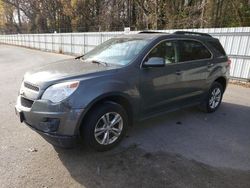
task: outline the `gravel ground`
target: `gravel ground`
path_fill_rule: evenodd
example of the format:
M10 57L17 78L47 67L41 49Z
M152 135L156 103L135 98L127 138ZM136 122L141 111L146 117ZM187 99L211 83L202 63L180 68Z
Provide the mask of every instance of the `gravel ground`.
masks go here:
M139 123L129 130L128 135L118 147L110 151L102 153L87 150L84 146L79 146L73 149L67 150L53 147L44 140L36 133L24 125L19 123L14 112L14 105L24 72L34 67L46 64L54 61L72 57L11 46L0 45L0 88L0 180L0 187L92 187L176 187L180 188L187 187L192 187L245 188L250 188L250 89L235 85L229 85L224 97L221 107L216 113L210 114L201 113L197 108L190 108L175 112Z

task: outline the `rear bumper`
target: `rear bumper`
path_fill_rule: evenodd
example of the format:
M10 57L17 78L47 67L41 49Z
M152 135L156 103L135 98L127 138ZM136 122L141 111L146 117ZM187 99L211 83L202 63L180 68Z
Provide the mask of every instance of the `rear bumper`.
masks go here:
M27 108L22 106L20 102L20 97L18 97L16 106L15 107L16 114L19 116L20 122L22 122L38 133L47 141L53 145L66 148L69 148L74 146L78 140L80 119L83 109L73 109L68 106L66 107L63 103L57 104L52 103L48 101L40 100L34 101L31 108Z

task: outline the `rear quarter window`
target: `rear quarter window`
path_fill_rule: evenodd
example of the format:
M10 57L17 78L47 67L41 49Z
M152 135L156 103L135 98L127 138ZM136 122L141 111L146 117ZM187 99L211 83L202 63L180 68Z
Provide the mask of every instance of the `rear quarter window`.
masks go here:
M208 41L208 43L214 50L216 54L216 56L221 57L227 56L226 55L226 54L222 46L219 41Z

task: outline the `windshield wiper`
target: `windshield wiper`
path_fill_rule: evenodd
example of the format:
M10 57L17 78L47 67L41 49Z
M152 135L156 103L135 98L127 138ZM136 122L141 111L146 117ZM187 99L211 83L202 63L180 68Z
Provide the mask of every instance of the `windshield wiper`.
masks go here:
M82 55L74 58L77 60L78 59L82 59L80 58L84 57L84 55Z
M108 66L108 63L101 61L96 60L92 60L91 62L96 64L100 64L106 66Z

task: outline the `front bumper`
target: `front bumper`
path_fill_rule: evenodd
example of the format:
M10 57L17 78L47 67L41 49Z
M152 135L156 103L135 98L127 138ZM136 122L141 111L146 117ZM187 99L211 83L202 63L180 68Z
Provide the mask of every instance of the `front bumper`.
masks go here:
M77 140L79 133L80 119L82 112L83 114L83 109L76 109L72 108L67 104L60 103L56 104L43 100L35 100L30 109L21 105L21 96L18 96L17 103L15 107L16 114L19 116L20 122L23 122L42 136L46 140L53 145L64 147L70 147L74 146Z
M65 135L59 135L55 133L51 133L43 132L37 129L36 129L30 125L25 122L24 122L26 125L43 137L46 141L55 146L58 146L64 148L71 148L75 146L78 140L78 136L76 135L71 136Z

